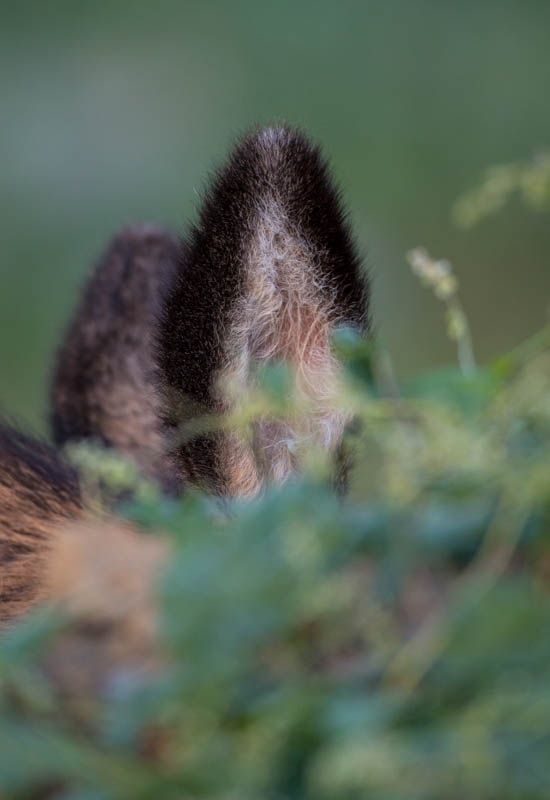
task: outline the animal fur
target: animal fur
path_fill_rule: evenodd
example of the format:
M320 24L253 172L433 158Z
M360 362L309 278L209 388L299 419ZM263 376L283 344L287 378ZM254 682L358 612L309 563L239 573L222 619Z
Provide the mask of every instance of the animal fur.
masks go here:
M266 481L282 482L296 469L296 455L302 442L311 440L334 452L338 449L346 418L336 407L339 370L331 349L331 334L336 325L347 324L364 331L367 325L367 297L364 277L360 273L360 262L335 188L319 151L300 132L283 126L256 131L241 141L224 168L216 175L203 203L198 225L192 229L183 250L177 274L163 306L157 351L166 424L174 433L176 462L181 476L223 496L254 495ZM230 387L249 385L254 365L284 360L293 372L295 394L308 408L301 418L256 422L252 447L233 433L219 432L178 444L177 437L182 425L200 413L224 415L235 406Z
M5 623L44 597L43 574L53 541L58 530L69 521L81 515L81 499L78 477L74 469L66 463L54 449L5 425L0 425L0 623Z
M94 440L133 459L144 473L170 487L175 474L164 451L158 400L154 382L153 331L163 294L178 258L179 244L175 236L156 226L139 223L122 230L109 245L84 289L77 311L66 333L57 357L51 393L54 443L61 446L74 441Z
M342 323L366 330L368 319L366 284L339 198L319 151L298 131L283 127L255 131L240 142L224 168L217 174L203 204L198 223L183 244L164 230L144 224L127 228L112 241L88 283L57 358L52 389L52 425L56 444L94 439L134 459L145 473L160 480L165 488L179 490L182 481L194 482L221 496L250 496L268 482L283 482L298 467L300 448L313 441L338 457L346 416L336 402L340 370L331 348L331 332ZM104 530L107 555L119 540L123 550L128 537L119 524L92 523L83 507L77 472L56 451L5 426L0 428L0 622L11 619L40 600L64 593L59 580L51 580L53 564L63 576L62 535L74 543L92 526L98 543L98 530ZM185 442L172 438L182 425L205 413L225 417L241 399L234 388L253 385L254 366L282 360L289 366L300 411L287 419L256 419L251 443L229 429L199 436ZM71 593L83 581L85 557L74 562Z
M49 557L43 573L44 596L69 616L72 624L47 652L44 665L49 675L65 694L83 695L104 690L129 673L134 679L159 666L159 653L156 597L155 593L157 578L169 554L168 542L159 535L147 536L127 523L109 516L95 518L88 514L59 527L52 541Z

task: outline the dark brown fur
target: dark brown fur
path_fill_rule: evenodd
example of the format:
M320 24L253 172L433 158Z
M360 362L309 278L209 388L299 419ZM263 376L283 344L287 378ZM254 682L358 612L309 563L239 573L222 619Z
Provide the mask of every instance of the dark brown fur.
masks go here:
M63 460L52 447L5 425L0 425L0 623L8 621L42 598L44 593L43 578L44 566L56 531L70 519L78 517L82 511L78 477L74 469Z
M154 369L152 349L153 329L165 286L177 261L179 246L176 237L153 225L141 224L126 228L112 240L84 289L81 301L58 354L52 388L52 426L55 443L62 446L71 441L94 440L132 458L146 474L170 485L172 472L164 453L162 435L159 428L159 408L153 377Z

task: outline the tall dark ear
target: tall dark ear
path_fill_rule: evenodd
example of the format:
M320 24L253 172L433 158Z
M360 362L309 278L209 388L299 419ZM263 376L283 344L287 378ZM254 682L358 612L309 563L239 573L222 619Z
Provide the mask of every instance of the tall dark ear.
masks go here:
M339 197L320 152L298 131L285 127L273 127L251 133L238 144L225 167L217 173L204 199L198 224L191 231L161 317L158 348L161 386L168 425L176 428L198 412L223 413L232 407L228 384L245 386L251 379L252 364L283 360L291 367L296 391L310 400L310 411L299 419L258 421L253 448L228 433L200 437L175 449L181 475L219 493L232 496L255 493L265 480L283 481L296 465L296 443L313 439L332 451L338 447L346 419L335 401L339 369L330 347L333 326L345 324L367 329L367 288Z
M58 353L51 391L53 437L58 446L73 441L92 439L133 458L146 473L170 484L170 470L164 454L163 437L160 427L153 358L153 330L163 294L178 261L180 243L169 232L149 224L138 224L122 230L111 242L102 256L83 291L81 300Z
M76 472L48 445L25 435L0 422L0 624L10 620L26 610L42 598L46 558L52 543L52 537L65 520L77 518L81 513L80 490Z

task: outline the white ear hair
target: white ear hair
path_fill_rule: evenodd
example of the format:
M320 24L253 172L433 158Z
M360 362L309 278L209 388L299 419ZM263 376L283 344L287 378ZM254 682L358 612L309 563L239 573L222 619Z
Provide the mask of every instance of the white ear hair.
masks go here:
M297 466L297 453L308 440L334 452L340 442L347 416L337 406L339 367L330 347L333 327L341 322L367 329L366 284L338 196L320 153L301 133L285 126L253 132L239 143L225 168L218 173L205 199L198 224L190 233L178 275L163 312L159 349L162 388L170 406L167 420L175 427L198 409L212 413L227 413L236 403L233 387L247 388L255 365L283 360L290 368L299 411L286 420L260 420L256 423L253 448L232 435L220 434L180 447L177 453L184 477L203 482L223 494L251 494L266 481L282 482Z
M285 212L281 202L273 198L267 203L259 202L245 259L246 289L236 309L229 339L234 353L241 353L234 366L240 381L248 381L252 363L265 364L274 361L286 361L291 371L297 408L302 407L305 411L292 419L259 421L256 425L255 450L262 477L281 483L296 467L296 456L301 444L311 440L331 450L340 442L346 420L336 401L339 373L339 366L331 350L331 326L337 312L317 282L313 265L316 255L299 230L294 229Z

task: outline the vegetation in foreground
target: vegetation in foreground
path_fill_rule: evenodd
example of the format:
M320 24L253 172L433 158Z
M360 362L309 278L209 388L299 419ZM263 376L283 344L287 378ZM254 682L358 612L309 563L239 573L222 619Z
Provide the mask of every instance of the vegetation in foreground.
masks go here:
M347 441L355 460L349 495L343 502L331 489L330 468L320 453L311 454L303 477L250 503L223 507L196 493L177 502L160 498L150 486L135 485L135 499L118 509L143 528L143 537L164 542L165 564L158 581L155 632L137 646L124 624L137 610L124 607L115 621L52 609L35 613L5 635L0 643L0 790L2 798L57 798L61 800L117 800L121 798L324 800L413 800L479 798L546 800L549 793L550 727L550 328L488 366L477 366L451 266L417 250L408 255L412 268L446 305L449 333L458 344L459 367L434 371L398 388L387 355L343 331L335 342L347 367L341 402L354 413ZM126 468L91 451L75 453L91 494L106 481L117 495L135 480ZM277 366L262 376L248 413L281 413L288 401L286 372ZM486 187L459 204L457 213L468 223L499 205ZM548 179L536 186L537 202L548 195ZM246 434L248 415L243 413L237 422Z

